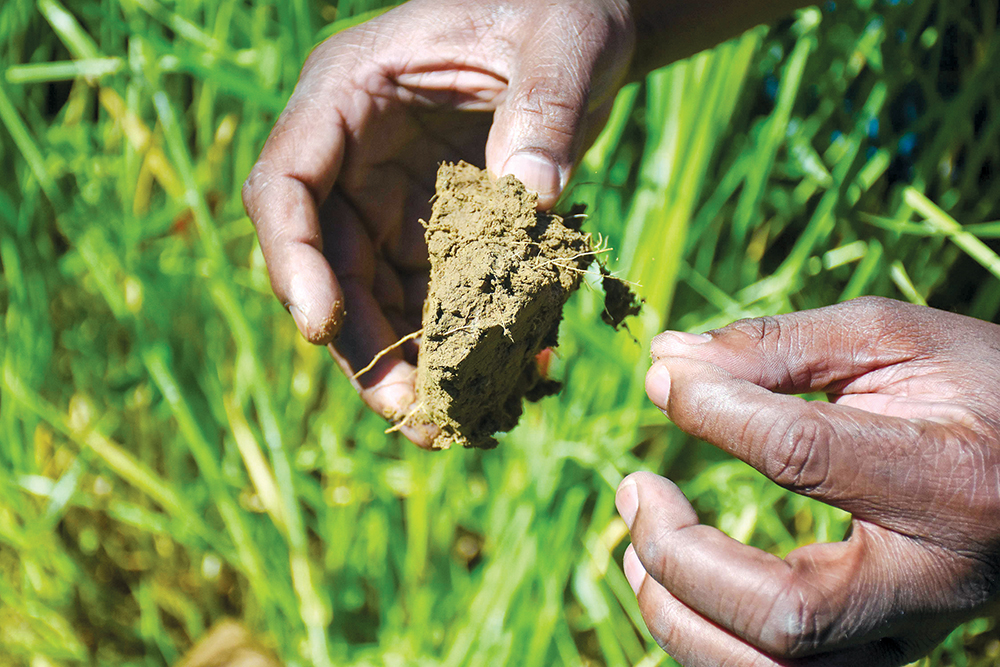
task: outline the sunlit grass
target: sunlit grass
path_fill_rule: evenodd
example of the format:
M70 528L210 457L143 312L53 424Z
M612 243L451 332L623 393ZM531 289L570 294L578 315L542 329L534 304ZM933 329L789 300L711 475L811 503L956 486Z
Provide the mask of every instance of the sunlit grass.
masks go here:
M648 337L667 326L697 331L744 317L819 306L863 294L886 294L995 320L1000 309L996 236L1000 119L995 32L964 19L973 4L923 0L874 12L862 2L806 12L772 30L759 29L623 90L608 127L578 172L569 198L589 203L588 229L611 240L611 269L639 284L648 306L624 334L599 326L599 294L584 289L568 308L558 366L565 392L535 405L497 450L425 453L384 432L384 422L364 410L325 352L302 343L271 291L238 192L313 43L377 10L370 2L191 0L5 0L0 7L0 243L3 376L0 409L0 665L172 665L217 619L239 617L289 664L671 665L647 634L619 565L628 536L614 510L613 489L624 474L642 468L673 476L708 520L740 539L780 554L811 541L840 539L847 523L844 514L781 491L745 466L677 432L643 397ZM980 620L958 629L925 665L994 665L999 647L995 621Z

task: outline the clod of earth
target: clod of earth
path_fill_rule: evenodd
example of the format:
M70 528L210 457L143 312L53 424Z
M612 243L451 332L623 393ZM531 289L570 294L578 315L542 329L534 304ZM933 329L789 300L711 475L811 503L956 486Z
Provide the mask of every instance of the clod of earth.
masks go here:
M589 236L566 224L559 216L536 212L536 197L511 175L494 182L485 173L470 164L443 164L439 171L432 217L425 225L431 265L429 292L424 308L417 381L419 419L437 424L442 431L432 446L442 449L456 443L469 447L491 448L498 444L492 434L514 428L522 412L522 398L535 400L558 391L559 385L540 376L534 357L546 347L556 346L563 305L577 287L595 255Z
M597 255L590 236L579 231L576 221L584 216L572 215L565 220L558 215L536 212L536 198L512 175L493 182L486 173L467 163L443 164L437 176L436 193L431 219L424 223L431 266L429 293L425 302L417 379L418 404L406 420L436 424L441 431L431 447L444 449L454 444L482 448L496 447L495 433L512 429L520 419L523 399L536 400L559 391L560 385L541 375L536 360L540 352L556 345L563 306ZM617 329L624 318L637 313L642 304L627 285L600 266L606 296L603 320Z
M627 282L618 278L609 272L603 264L600 268L602 279L602 286L605 292L605 305L602 320L617 331L626 318L638 314L641 310L643 302L632 290Z

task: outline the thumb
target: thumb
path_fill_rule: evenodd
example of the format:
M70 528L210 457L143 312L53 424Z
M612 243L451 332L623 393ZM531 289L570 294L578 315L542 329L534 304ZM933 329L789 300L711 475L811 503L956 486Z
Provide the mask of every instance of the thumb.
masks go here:
M486 149L487 170L495 177L513 174L530 190L538 193L538 208L545 210L554 205L569 179L576 156L582 141L582 123L589 101L592 60L581 53L569 53L559 40L525 40L526 46L513 71L506 94L496 110Z
M773 391L788 393L843 390L852 381L874 371L902 364L932 350L935 344L930 337L942 325L934 323L939 311L878 297L866 297L836 305L770 317L741 320L706 334L695 336L680 332L665 332L652 339L651 348L652 358L683 357L715 364L738 377ZM956 331L962 322L948 322Z

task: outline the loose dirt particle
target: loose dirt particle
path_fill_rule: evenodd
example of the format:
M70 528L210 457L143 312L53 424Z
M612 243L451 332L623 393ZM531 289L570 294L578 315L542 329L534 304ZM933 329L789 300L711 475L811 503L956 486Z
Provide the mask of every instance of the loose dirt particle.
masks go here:
M602 285L605 292L605 308L601 319L607 324L617 330L627 317L636 315L640 312L643 302L632 290L627 282L612 275L605 267L601 265Z

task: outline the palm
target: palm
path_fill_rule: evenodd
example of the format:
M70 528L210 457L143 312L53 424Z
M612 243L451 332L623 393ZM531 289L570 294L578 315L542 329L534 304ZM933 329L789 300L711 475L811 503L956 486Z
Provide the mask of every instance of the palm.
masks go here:
M830 395L832 402L881 415L919 421L943 421L961 424L967 420L970 407L984 402L995 403L990 396L974 397L985 379L982 375L998 375L991 369L986 368L978 379L969 377L969 364L940 361L932 363L922 360L908 360L900 363L884 366L850 381L836 393ZM999 376L992 381L1000 381Z
M325 254L345 291L345 301L351 312L335 351L351 369L360 369L381 350L420 327L422 306L426 293L429 266L421 221L429 218L437 168L441 162L462 160L481 163L491 118L483 113L456 113L450 110L430 111L401 105L373 123L373 130L357 139L357 149L344 166L341 177L320 211ZM416 345L409 344L402 349L407 362L415 364Z

